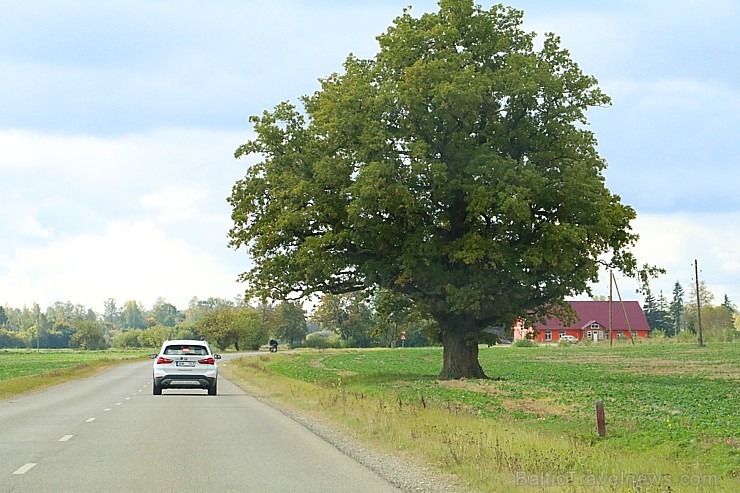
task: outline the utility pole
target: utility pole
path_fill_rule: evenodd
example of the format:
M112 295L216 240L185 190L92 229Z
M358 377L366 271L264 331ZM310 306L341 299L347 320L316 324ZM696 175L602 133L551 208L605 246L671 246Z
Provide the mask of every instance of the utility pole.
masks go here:
M610 269L609 274L610 278L609 293L609 319L608 317L609 323L609 341L610 346L613 345L613 286L614 276L612 271Z
M698 344L700 347L704 347L702 330L701 309L701 303L699 287L698 265L698 261L699 260L695 259L695 276L696 288L697 304L698 326Z

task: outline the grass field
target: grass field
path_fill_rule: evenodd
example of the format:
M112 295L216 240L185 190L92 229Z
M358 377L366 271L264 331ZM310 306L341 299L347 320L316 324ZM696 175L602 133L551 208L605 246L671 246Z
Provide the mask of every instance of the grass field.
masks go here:
M471 489L486 491L615 491L669 492L690 491L740 491L740 344L730 343L701 348L687 344L658 344L516 348L505 347L481 348L480 361L491 380L440 381L436 378L441 366L441 349L352 350L303 353L244 359L227 370L236 378L280 402L326 417L349 429L360 438L390 450L406 454L460 478ZM595 425L594 401L604 400L607 419L607 437L599 439Z
M125 361L139 359L146 356L142 351L78 351L57 349L53 350L14 350L0 350L0 398L6 398L32 391L40 390L44 388L77 378L91 375L103 368Z

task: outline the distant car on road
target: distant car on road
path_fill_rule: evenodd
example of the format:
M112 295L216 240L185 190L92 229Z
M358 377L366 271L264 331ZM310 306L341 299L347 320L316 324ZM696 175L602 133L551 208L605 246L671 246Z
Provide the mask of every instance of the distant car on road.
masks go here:
M560 337L560 341L565 341L569 343L574 344L578 343L578 339L574 336L570 335L564 335Z
M174 388L196 388L207 389L209 395L217 395L218 368L217 361L221 356L213 353L207 341L191 340L169 340L164 342L158 354L151 354L150 357L155 360L153 364L153 395L161 395L163 389Z

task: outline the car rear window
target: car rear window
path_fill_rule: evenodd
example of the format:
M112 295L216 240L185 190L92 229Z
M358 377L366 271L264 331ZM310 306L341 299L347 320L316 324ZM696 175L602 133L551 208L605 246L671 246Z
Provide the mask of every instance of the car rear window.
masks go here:
M167 355L201 355L208 355L208 351L206 347L202 346L192 345L170 345L165 348L164 354Z

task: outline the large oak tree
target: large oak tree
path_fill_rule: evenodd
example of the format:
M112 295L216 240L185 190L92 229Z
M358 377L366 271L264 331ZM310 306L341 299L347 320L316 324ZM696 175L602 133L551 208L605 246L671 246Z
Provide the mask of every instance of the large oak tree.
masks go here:
M610 104L594 78L583 73L554 35L545 35L541 49L534 49L534 34L522 30L522 12L501 6L484 9L467 0L441 0L437 12L414 17L408 9L378 39L381 48L372 60L348 56L342 73L328 76L315 94L301 98L302 109L286 102L251 119L257 137L237 149L236 156L256 155L259 159L235 185L229 200L233 208L230 246L247 248L256 265L241 276L251 294L279 298L316 293L340 293L378 287L404 294L437 322L444 351L442 378L481 378L486 376L478 361L478 342L485 327L507 325L523 314L556 310L566 297L588 290L602 263L632 274L637 267L629 249L637 239L630 226L636 212L608 190L602 173L607 165L597 152L595 136L587 128L586 109Z

